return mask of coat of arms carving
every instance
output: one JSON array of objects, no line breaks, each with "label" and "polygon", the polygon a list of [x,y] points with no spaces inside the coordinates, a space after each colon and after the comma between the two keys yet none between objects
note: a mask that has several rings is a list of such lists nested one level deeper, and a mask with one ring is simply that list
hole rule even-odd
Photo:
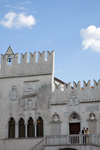
[{"label": "coat of arms carving", "polygon": [[10,93],[10,100],[14,100],[13,101],[18,99],[18,87],[14,85],[15,86],[12,86]]},{"label": "coat of arms carving", "polygon": [[28,107],[31,108],[33,104],[32,99],[29,99],[27,102]]},{"label": "coat of arms carving", "polygon": [[77,95],[76,92],[77,91],[71,91],[69,99],[69,104],[70,106],[77,105],[79,104],[79,100]]}]

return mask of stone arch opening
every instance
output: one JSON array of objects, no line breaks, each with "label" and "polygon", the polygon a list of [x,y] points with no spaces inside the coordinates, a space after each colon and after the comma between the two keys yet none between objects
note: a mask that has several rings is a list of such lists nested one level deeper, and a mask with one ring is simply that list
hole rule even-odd
[{"label": "stone arch opening", "polygon": [[7,65],[11,65],[12,63],[12,56],[9,55],[7,61]]},{"label": "stone arch opening", "polygon": [[14,118],[11,117],[9,121],[9,125],[8,136],[10,138],[15,138],[15,122]]},{"label": "stone arch opening", "polygon": [[71,115],[69,117],[69,134],[79,134],[80,130],[81,132],[80,123],[81,121],[79,120],[81,120],[79,115],[75,112],[71,113]]},{"label": "stone arch opening", "polygon": [[28,120],[27,131],[28,138],[29,137],[35,137],[35,132],[34,125],[34,121],[31,116]]},{"label": "stone arch opening", "polygon": [[25,123],[23,118],[20,118],[19,123],[19,138],[25,137]]},{"label": "stone arch opening", "polygon": [[37,122],[37,137],[43,137],[43,119],[40,117],[38,117]]}]

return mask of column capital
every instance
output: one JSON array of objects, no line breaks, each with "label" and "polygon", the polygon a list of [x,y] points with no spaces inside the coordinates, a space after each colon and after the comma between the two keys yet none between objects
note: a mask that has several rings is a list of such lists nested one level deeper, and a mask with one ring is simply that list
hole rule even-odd
[{"label": "column capital", "polygon": [[23,124],[26,126],[29,124],[25,123]]},{"label": "column capital", "polygon": [[37,122],[34,122],[34,125],[37,125]]}]

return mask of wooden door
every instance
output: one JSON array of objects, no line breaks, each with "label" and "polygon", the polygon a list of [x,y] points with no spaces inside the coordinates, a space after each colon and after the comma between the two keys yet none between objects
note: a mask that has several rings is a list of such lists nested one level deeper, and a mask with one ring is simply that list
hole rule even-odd
[{"label": "wooden door", "polygon": [[70,123],[69,126],[69,130],[70,132],[68,133],[73,134],[79,134],[80,130],[80,123]]}]

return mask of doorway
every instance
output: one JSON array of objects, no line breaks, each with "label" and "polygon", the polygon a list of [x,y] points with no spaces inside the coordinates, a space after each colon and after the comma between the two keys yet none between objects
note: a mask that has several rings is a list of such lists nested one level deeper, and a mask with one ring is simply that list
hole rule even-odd
[{"label": "doorway", "polygon": [[69,133],[72,134],[79,134],[80,130],[80,123],[69,123]]}]

